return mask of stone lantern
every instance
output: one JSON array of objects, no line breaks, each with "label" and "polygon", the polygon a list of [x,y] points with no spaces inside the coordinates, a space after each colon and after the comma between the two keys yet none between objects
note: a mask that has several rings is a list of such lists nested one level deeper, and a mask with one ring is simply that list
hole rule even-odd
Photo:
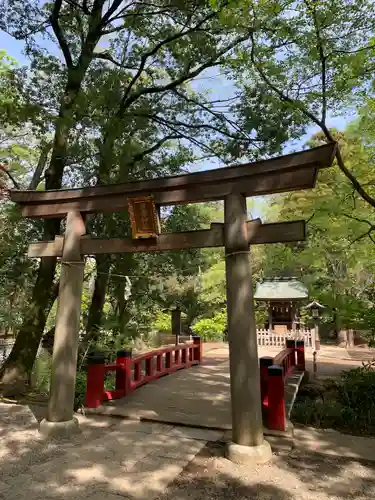
[{"label": "stone lantern", "polygon": [[320,349],[320,343],[319,330],[318,321],[321,315],[321,313],[324,308],[325,307],[315,300],[314,300],[306,306],[305,305],[305,309],[309,311],[311,315],[314,320],[315,326],[314,324],[315,334],[315,351],[321,350]]}]

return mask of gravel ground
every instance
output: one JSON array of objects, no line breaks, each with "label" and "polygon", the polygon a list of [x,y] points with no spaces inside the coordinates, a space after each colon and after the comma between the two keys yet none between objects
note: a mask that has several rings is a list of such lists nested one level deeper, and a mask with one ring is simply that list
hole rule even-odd
[{"label": "gravel ground", "polygon": [[268,500],[367,500],[375,498],[375,463],[366,462],[311,453],[294,452],[286,456],[274,456],[272,463],[252,468],[235,465],[224,458],[224,445],[217,443],[210,443],[202,451],[185,469],[182,473],[157,500],[247,500],[251,499]]}]

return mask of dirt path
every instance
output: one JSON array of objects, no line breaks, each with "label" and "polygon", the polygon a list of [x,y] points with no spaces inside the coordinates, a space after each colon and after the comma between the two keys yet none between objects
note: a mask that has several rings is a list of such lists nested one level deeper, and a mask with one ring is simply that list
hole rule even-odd
[{"label": "dirt path", "polygon": [[247,499],[274,500],[324,500],[345,499],[364,500],[375,498],[375,462],[361,461],[359,457],[375,458],[375,440],[341,435],[337,433],[306,429],[298,430],[298,441],[295,451],[288,456],[275,456],[270,464],[253,468],[238,467],[224,458],[223,432],[99,417],[91,418],[80,417],[81,434],[62,441],[47,440],[38,433],[38,418],[43,417],[42,412],[32,412],[28,406],[0,403],[0,500],[154,500],[243,500]]},{"label": "dirt path", "polygon": [[362,462],[352,459],[332,457],[311,453],[305,453],[297,451],[287,456],[279,456],[274,458],[272,463],[252,468],[235,465],[222,457],[224,450],[222,445],[211,443],[194,459],[168,488],[157,500],[278,500],[369,500],[375,498],[375,464],[370,462]]},{"label": "dirt path", "polygon": [[[224,440],[227,433],[206,429],[191,429],[169,425],[137,422],[106,417],[80,417],[81,434],[62,441],[47,440],[38,433],[38,419],[42,418],[45,409],[22,405],[0,403],[0,500],[153,500],[238,500],[252,499],[267,500],[369,500],[375,498],[375,462],[362,460],[368,458],[375,460],[375,440],[346,436],[336,433],[311,429],[297,429],[296,449],[288,456],[274,456],[272,463],[251,469],[237,466],[224,458]],[[160,380],[164,384],[157,390],[150,384],[143,388],[149,390],[150,400],[157,409],[165,411],[168,393],[173,385],[174,397],[170,401],[172,411],[179,404],[184,411],[187,397],[195,401],[190,418],[230,419],[228,399],[229,395],[229,378],[226,345],[216,345],[207,349],[204,363],[195,369],[186,370]],[[336,356],[322,359],[331,372],[337,373],[346,366],[359,365],[359,361],[344,360]]]}]

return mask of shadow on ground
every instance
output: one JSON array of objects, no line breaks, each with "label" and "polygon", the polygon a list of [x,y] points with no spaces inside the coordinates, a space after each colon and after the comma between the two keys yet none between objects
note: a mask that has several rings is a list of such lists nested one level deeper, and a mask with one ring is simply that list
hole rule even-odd
[{"label": "shadow on ground", "polygon": [[262,500],[286,500],[290,499],[319,500],[343,499],[362,500],[375,498],[375,464],[368,462],[361,462],[342,458],[338,459],[312,453],[306,454],[295,452],[287,456],[275,456],[272,463],[252,468],[235,465],[223,458],[223,445],[209,443],[205,449],[186,467],[184,471],[158,500],[198,500],[202,499],[231,500],[257,499]]},{"label": "shadow on ground", "polygon": [[[375,463],[358,461],[356,447],[362,438],[345,441],[339,433],[332,441],[332,434],[323,434],[315,430],[297,430],[299,447],[289,456],[275,456],[272,463],[254,468],[237,467],[223,457],[224,445],[220,443],[211,443],[204,449],[204,442],[193,438],[190,430],[156,423],[143,423],[101,416],[79,417],[82,433],[66,440],[47,440],[38,433],[38,422],[47,410],[36,405],[16,405],[0,403],[0,500],[153,500],[243,500],[248,499],[273,500],[328,500],[339,499],[366,500],[375,497]],[[154,413],[173,414],[199,424],[204,420],[214,427],[230,421],[229,398],[229,376],[227,364],[219,357],[197,368],[182,371],[139,389],[132,399],[123,400],[122,405],[126,412],[132,405],[135,412],[141,407],[134,403],[145,401]],[[335,360],[335,372],[354,367],[349,361]],[[319,365],[324,373],[330,369],[331,360],[323,359]],[[325,455],[317,454],[319,447]]]},{"label": "shadow on ground", "polygon": [[[103,417],[90,418],[80,417],[82,433],[73,438],[59,441],[47,440],[39,435],[37,422],[27,406],[0,404],[1,439],[0,460],[0,500],[122,500],[198,500],[208,499],[224,500],[267,499],[283,500],[292,499],[317,500],[346,499],[360,500],[375,498],[375,464],[348,458],[330,457],[296,450],[289,456],[275,456],[272,463],[252,468],[236,466],[224,458],[224,443],[210,443],[205,447],[202,441],[189,439],[189,430],[180,429],[178,434],[171,426],[112,419]],[[38,410],[38,417],[42,417],[43,410]]]},{"label": "shadow on ground", "polygon": [[125,399],[116,400],[103,407],[103,412],[107,414],[135,418],[145,418],[163,422],[179,423],[184,425],[203,426],[226,430],[231,428],[230,399],[230,383],[228,361],[214,357],[205,361],[202,365],[179,371],[169,376],[163,377],[140,388]]}]

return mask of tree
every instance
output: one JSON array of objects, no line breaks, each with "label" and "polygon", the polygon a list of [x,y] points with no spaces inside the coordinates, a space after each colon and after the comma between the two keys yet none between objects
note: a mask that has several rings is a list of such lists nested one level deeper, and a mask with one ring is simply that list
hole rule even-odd
[{"label": "tree", "polygon": [[[372,208],[354,192],[351,184],[340,170],[328,169],[320,174],[317,188],[313,190],[296,192],[273,197],[275,211],[279,217],[287,220],[301,217],[307,219],[308,236],[305,243],[294,245],[268,247],[265,256],[265,272],[270,275],[298,275],[310,289],[310,295],[327,306],[326,319],[334,324],[332,328],[337,334],[343,328],[351,328],[375,330],[375,325],[372,311],[374,306],[375,246],[370,230],[374,220]],[[338,141],[343,159],[362,185],[368,186],[369,193],[373,194],[373,150],[366,147],[360,136],[359,124],[352,124],[345,133],[332,132],[334,138]],[[320,133],[313,138],[310,144],[317,145],[326,138]]]},{"label": "tree", "polygon": [[0,140],[0,187],[2,191],[0,201],[0,225],[2,237],[0,243],[0,281],[1,285],[0,302],[0,333],[7,335],[16,332],[22,321],[22,311],[27,310],[29,301],[29,294],[35,276],[36,266],[25,257],[28,238],[32,239],[39,238],[41,225],[20,219],[18,212],[9,202],[7,196],[9,188],[21,188],[37,182],[36,170],[42,168],[40,149],[42,144],[41,140],[33,135],[31,128],[31,121],[35,114],[35,107],[25,99],[22,91],[23,77],[22,70],[13,59],[8,57],[3,50],[0,54],[0,115],[1,119]]},{"label": "tree", "polygon": [[[236,27],[220,23],[229,2],[222,0],[214,6],[204,0],[180,3],[167,0],[154,3],[135,2],[126,4],[120,0],[82,0],[75,2],[60,0],[41,5],[32,1],[22,2],[15,0],[2,18],[3,28],[26,43],[26,52],[31,60],[31,69],[26,75],[25,95],[37,110],[34,122],[40,127],[48,116],[45,133],[53,134],[51,151],[44,174],[44,189],[58,189],[67,184],[74,185],[80,180],[97,184],[153,175],[158,153],[163,162],[165,149],[177,143],[174,165],[170,154],[170,168],[178,169],[201,149],[204,155],[217,156],[224,159],[245,153],[250,157],[269,150],[275,151],[280,147],[269,134],[253,136],[253,127],[239,127],[233,117],[238,110],[234,105],[227,112],[220,111],[221,102],[213,102],[205,96],[193,92],[187,84],[210,67],[219,66],[250,37],[247,22],[236,23]],[[44,328],[55,277],[56,258],[43,258],[40,263],[30,303],[11,354],[2,370],[2,382],[24,380],[31,369]],[[60,220],[45,220],[42,239],[53,239],[60,230]],[[57,44],[58,56],[38,45],[36,35],[41,34]],[[127,155],[126,168],[119,169]],[[154,160],[148,160],[154,153]]]},{"label": "tree", "polygon": [[[180,86],[207,68],[216,64],[222,56],[243,40],[244,36],[235,37],[222,30],[215,36],[216,20],[220,9],[213,9],[199,1],[186,8],[166,2],[160,2],[160,8],[141,3],[124,4],[121,0],[113,0],[108,4],[102,0],[84,1],[71,3],[60,0],[40,6],[31,2],[16,1],[10,5],[7,16],[2,17],[2,27],[27,43],[27,53],[31,56],[35,70],[53,76],[59,75],[58,82],[54,89],[51,110],[54,114],[54,135],[50,161],[45,173],[45,189],[59,189],[62,185],[66,164],[70,137],[76,125],[76,111],[90,65],[98,59],[106,59],[117,66],[111,55],[98,49],[101,38],[114,36],[122,41],[122,55],[128,75],[124,82],[119,108],[110,117],[111,125],[100,148],[103,163],[109,161],[108,151],[112,151],[120,120],[128,112],[135,114],[144,96],[162,95]],[[43,258],[40,264],[29,308],[11,353],[2,370],[2,383],[8,383],[24,379],[31,370],[46,320],[46,309],[51,299],[51,291],[55,273],[56,258]],[[40,32],[56,41],[62,58],[62,64],[60,59],[46,53],[35,43],[35,34]],[[43,238],[52,240],[60,228],[60,220],[45,220]],[[144,80],[151,62],[158,68],[161,63],[160,71]],[[208,49],[200,53],[202,64],[196,64],[197,47]],[[211,27],[211,34],[205,32]],[[196,37],[199,44],[193,42]]]},{"label": "tree", "polygon": [[[305,0],[296,2],[289,0],[281,4],[272,0],[255,4],[246,0],[241,3],[247,13],[252,29],[250,47],[239,50],[236,58],[232,62],[244,89],[242,104],[244,108],[253,108],[255,103],[260,103],[262,109],[269,113],[277,135],[284,136],[286,128],[299,129],[308,125],[317,126],[323,133],[326,141],[330,142],[335,139],[327,124],[328,116],[336,114],[361,101],[369,88],[369,83],[372,79],[375,56],[373,2],[365,0],[354,2],[350,0],[318,1]],[[358,195],[374,208],[375,198],[346,165],[339,148],[336,154],[337,165],[347,178]],[[249,109],[250,117],[253,110]]]}]

